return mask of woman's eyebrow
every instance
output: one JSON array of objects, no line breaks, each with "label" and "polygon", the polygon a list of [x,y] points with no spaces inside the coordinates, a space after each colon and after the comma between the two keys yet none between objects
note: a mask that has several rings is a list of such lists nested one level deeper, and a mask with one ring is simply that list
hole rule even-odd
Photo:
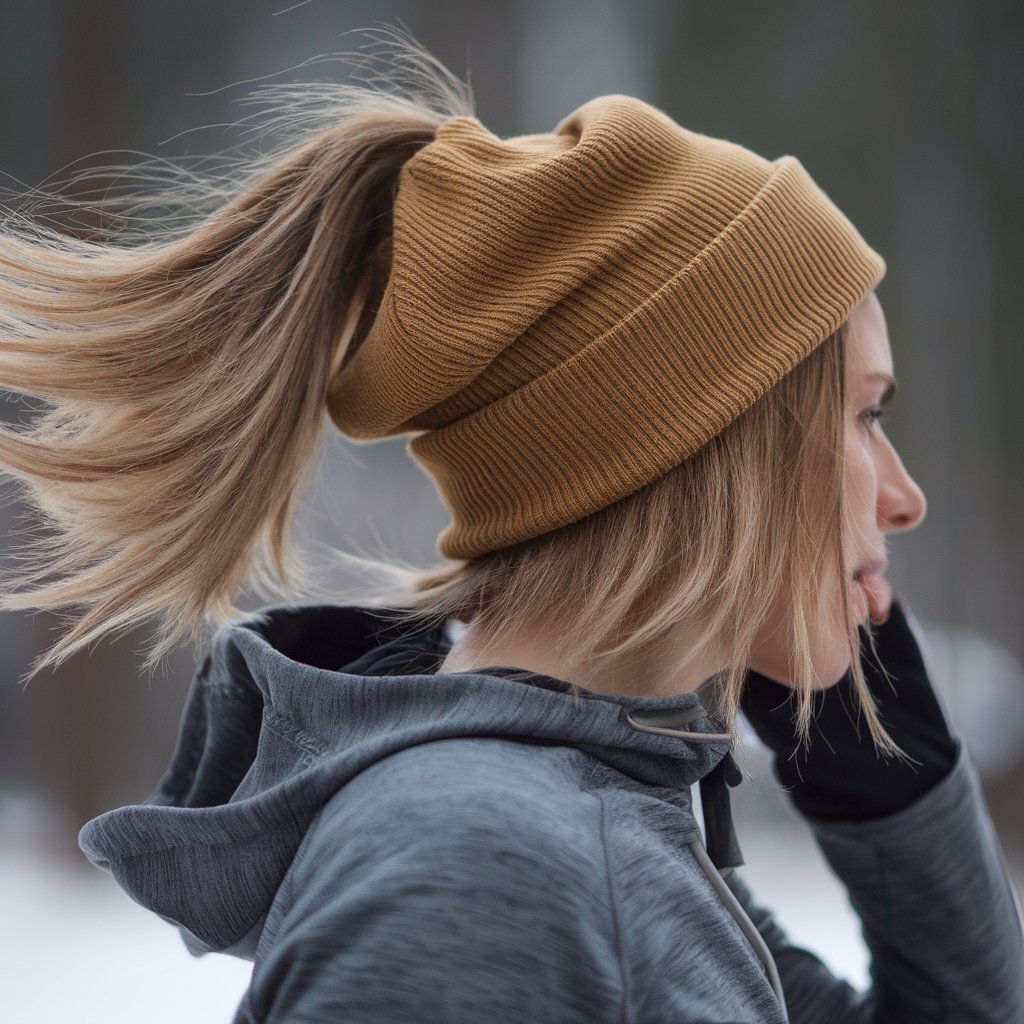
[{"label": "woman's eyebrow", "polygon": [[889,402],[894,396],[896,392],[896,381],[889,374],[882,372],[875,372],[868,375],[868,380],[881,380],[886,382],[886,387],[879,400],[879,404],[883,405]]}]

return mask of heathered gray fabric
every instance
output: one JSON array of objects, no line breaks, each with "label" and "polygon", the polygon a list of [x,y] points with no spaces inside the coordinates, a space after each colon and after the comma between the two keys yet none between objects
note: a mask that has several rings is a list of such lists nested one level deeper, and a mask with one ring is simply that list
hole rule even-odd
[{"label": "heathered gray fabric", "polygon": [[[253,977],[231,1024],[508,1022],[512,1024],[866,1024],[870,1023],[1021,1024],[1024,1020],[1024,932],[967,747],[950,775],[905,811],[873,822],[807,823],[861,916],[872,957],[873,987],[860,994],[808,951],[793,947],[734,870],[726,881],[771,949],[785,993],[786,1015],[748,938],[689,846],[700,837],[689,789],[725,756],[729,745],[635,731],[624,720],[625,712],[694,708],[697,695],[653,699],[586,693],[579,703],[547,676],[528,681],[475,672],[366,675],[340,670],[384,641],[378,611],[356,606],[278,606],[217,632],[191,686],[172,763],[146,802],[109,811],[84,825],[78,843],[91,862],[110,872],[131,897],[178,927],[191,953],[223,952],[254,960]],[[713,733],[716,723],[702,719],[689,728]]]}]

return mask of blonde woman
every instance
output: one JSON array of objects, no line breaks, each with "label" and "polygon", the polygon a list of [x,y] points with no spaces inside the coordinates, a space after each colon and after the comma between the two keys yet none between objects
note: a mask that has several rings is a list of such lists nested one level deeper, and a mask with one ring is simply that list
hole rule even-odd
[{"label": "blonde woman", "polygon": [[[50,404],[31,428],[0,434],[0,461],[52,528],[5,593],[4,608],[77,608],[69,629],[33,670],[154,615],[161,629],[148,666],[184,637],[215,624],[189,692],[171,765],[146,803],[111,810],[83,826],[80,847],[136,900],[175,925],[193,954],[219,951],[254,961],[234,1023],[437,1022],[779,1024],[1024,1021],[1024,940],[1016,902],[971,761],[935,699],[912,616],[884,580],[889,535],[921,524],[926,501],[877,421],[896,374],[877,288],[886,265],[792,155],[768,160],[737,144],[689,131],[651,104],[618,93],[592,98],[543,133],[501,139],[475,118],[468,91],[411,40],[399,40],[413,86],[321,85],[282,94],[283,144],[220,175],[183,174],[162,205],[167,222],[126,217],[121,240],[72,239],[26,219],[9,218],[0,241],[0,385]],[[325,419],[355,441],[412,434],[407,451],[435,482],[452,519],[437,541],[444,562],[426,571],[382,565],[382,586],[356,604],[310,598],[313,572],[289,546],[290,510],[322,440]],[[776,770],[860,915],[871,956],[871,988],[858,992],[786,936],[745,885],[727,794],[743,777],[732,748],[740,708],[776,754]],[[246,616],[231,601],[247,581],[282,599]],[[703,834],[690,802],[695,783],[702,794]]]}]

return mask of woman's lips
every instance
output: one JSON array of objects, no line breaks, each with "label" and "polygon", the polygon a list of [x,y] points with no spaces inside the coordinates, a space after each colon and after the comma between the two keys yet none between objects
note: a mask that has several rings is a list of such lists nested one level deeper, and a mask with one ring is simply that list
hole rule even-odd
[{"label": "woman's lips", "polygon": [[875,625],[880,625],[886,622],[890,614],[893,597],[893,590],[891,585],[882,574],[874,572],[857,577],[855,582],[863,589],[867,597],[868,613],[871,623]]}]

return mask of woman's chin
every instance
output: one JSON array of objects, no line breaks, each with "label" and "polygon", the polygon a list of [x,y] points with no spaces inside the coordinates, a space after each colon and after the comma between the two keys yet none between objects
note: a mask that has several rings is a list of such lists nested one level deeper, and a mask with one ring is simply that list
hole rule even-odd
[{"label": "woman's chin", "polygon": [[[851,667],[848,632],[859,627],[868,627],[873,617],[874,594],[869,593],[865,586],[850,578],[846,606],[849,618],[845,628],[843,622],[843,611],[835,590],[829,591],[829,599],[823,600],[817,610],[817,630],[811,634],[811,661],[814,678],[813,688],[823,690],[832,688],[850,673]],[[790,687],[795,685],[784,653],[775,644],[770,648],[760,647],[751,661],[752,668],[769,678]],[[774,640],[782,630],[777,627],[771,636]]]},{"label": "woman's chin", "polygon": [[821,678],[832,681],[824,683],[821,689],[827,689],[831,688],[837,684],[849,673],[851,666],[849,657],[847,656],[829,670],[821,673]]},{"label": "woman's chin", "polygon": [[[845,646],[845,637],[839,637],[836,643],[834,652],[817,652],[812,659],[812,667],[815,676],[812,689],[823,690],[832,688],[846,676],[851,666],[848,652]],[[791,678],[789,673],[783,670],[780,665],[774,664],[767,670],[752,663],[752,668],[774,681],[786,686],[795,687],[795,681]]]},{"label": "woman's chin", "polygon": [[830,689],[842,680],[850,670],[851,664],[845,635],[836,635],[827,649],[819,651],[814,661],[814,667],[817,678],[815,689]]}]

